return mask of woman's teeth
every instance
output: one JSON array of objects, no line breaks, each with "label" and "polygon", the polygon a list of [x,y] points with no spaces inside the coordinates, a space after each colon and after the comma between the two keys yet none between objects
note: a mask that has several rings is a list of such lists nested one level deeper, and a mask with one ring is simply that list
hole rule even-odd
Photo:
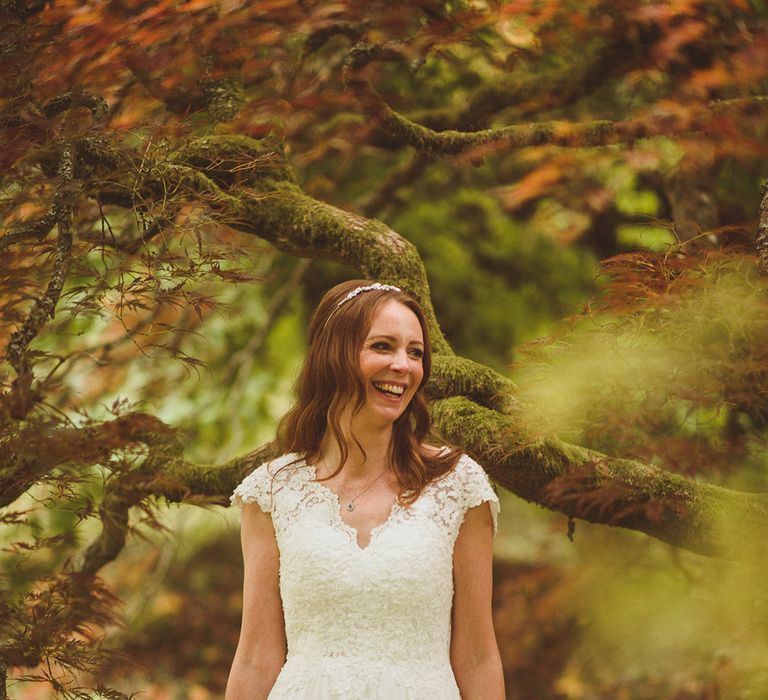
[{"label": "woman's teeth", "polygon": [[383,392],[389,394],[397,396],[401,396],[404,392],[404,387],[402,386],[386,383],[374,382],[374,387]]}]

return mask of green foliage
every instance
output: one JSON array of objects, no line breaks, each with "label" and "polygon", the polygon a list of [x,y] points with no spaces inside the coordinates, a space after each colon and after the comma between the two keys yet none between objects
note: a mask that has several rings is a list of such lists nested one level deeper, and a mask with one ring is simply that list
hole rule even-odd
[{"label": "green foliage", "polygon": [[[441,325],[457,352],[501,368],[512,360],[514,348],[523,341],[549,331],[555,318],[574,311],[593,287],[592,275],[594,260],[589,254],[537,234],[504,214],[495,198],[476,190],[463,189],[419,203],[414,192],[414,204],[393,222],[395,228],[404,232],[418,247],[430,272],[430,280]],[[423,189],[435,191],[435,186]]]},{"label": "green foliage", "polygon": [[750,261],[729,256],[712,256],[708,262],[699,264],[679,248],[667,257],[637,254],[605,264],[611,284],[589,313],[562,328],[546,343],[532,343],[515,376],[521,387],[521,398],[533,413],[529,422],[543,432],[557,433],[603,451],[632,457],[683,473],[728,471],[734,468],[757,489],[767,489],[764,430],[768,415],[764,397],[751,390],[766,379],[765,299],[754,293],[759,283]]},{"label": "green foliage", "polygon": [[672,232],[666,227],[649,225],[627,224],[617,228],[616,234],[618,243],[627,248],[632,249],[644,249],[656,252],[663,252],[678,241]]},{"label": "green foliage", "polygon": [[[598,531],[592,525],[578,525],[574,539],[560,559],[570,576],[569,598],[563,609],[578,617],[580,642],[560,683],[577,685],[588,677],[596,690],[595,697],[610,699],[622,692],[639,699],[674,698],[686,688],[694,698],[704,698],[715,691],[732,698],[761,698],[768,688],[763,659],[767,652],[765,631],[768,627],[768,600],[761,582],[766,574],[764,561],[734,562],[706,559],[682,553],[626,532]],[[589,567],[579,563],[589,559]]]}]

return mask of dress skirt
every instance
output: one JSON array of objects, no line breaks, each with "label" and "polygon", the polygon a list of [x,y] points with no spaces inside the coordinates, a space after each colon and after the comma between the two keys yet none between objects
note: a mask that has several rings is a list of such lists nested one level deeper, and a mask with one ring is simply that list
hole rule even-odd
[{"label": "dress skirt", "polygon": [[380,662],[352,661],[348,658],[306,659],[295,657],[286,662],[269,696],[269,700],[461,700],[450,663],[420,668],[418,664],[395,667],[388,667]]}]

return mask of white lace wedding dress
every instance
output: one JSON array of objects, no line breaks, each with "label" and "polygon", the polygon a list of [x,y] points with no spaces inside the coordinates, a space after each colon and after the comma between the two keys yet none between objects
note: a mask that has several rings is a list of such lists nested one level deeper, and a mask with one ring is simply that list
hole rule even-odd
[{"label": "white lace wedding dress", "polygon": [[231,500],[235,504],[254,502],[272,517],[280,554],[280,590],[283,603],[288,652],[287,659],[270,694],[269,700],[454,700],[460,697],[449,660],[450,626],[453,591],[452,564],[453,546],[466,510],[489,501],[495,528],[499,502],[481,466],[463,455],[454,470],[426,487],[414,504],[405,508],[395,503],[387,520],[373,529],[368,547],[359,547],[356,530],[342,521],[338,497],[321,482],[315,481],[315,470],[293,455],[285,455],[254,470],[236,489]]}]

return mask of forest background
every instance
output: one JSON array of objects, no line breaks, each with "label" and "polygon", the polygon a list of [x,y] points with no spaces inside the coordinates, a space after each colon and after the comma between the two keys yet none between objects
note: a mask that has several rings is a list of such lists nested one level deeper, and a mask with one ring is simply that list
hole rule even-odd
[{"label": "forest background", "polygon": [[238,634],[241,572],[237,513],[223,507],[234,485],[263,457],[277,419],[289,407],[309,312],[325,289],[344,278],[368,277],[403,286],[428,309],[437,354],[430,392],[439,432],[480,460],[500,487],[503,514],[496,549],[495,615],[510,699],[677,699],[768,698],[768,596],[766,580],[768,377],[768,201],[760,185],[768,173],[768,6],[764,0],[552,0],[383,2],[288,0],[1,0],[0,5],[0,340],[5,353],[0,368],[0,698],[79,697],[209,698],[221,696]]}]

